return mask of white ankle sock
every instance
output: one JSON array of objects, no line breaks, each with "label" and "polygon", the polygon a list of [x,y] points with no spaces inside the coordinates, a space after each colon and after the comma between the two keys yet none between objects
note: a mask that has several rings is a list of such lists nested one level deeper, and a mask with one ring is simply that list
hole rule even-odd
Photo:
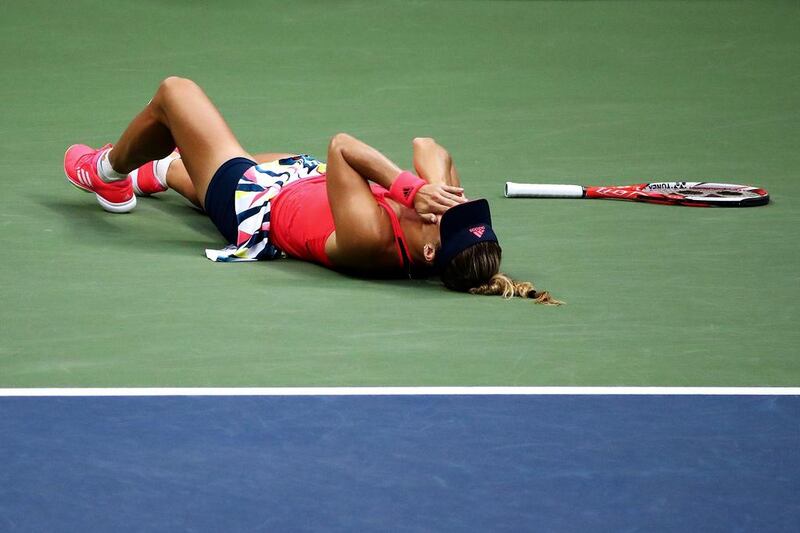
[{"label": "white ankle sock", "polygon": [[172,162],[181,157],[178,152],[173,152],[165,158],[154,162],[154,173],[159,182],[164,188],[168,188],[167,181],[167,173]]},{"label": "white ankle sock", "polygon": [[109,160],[109,155],[111,150],[107,150],[99,159],[97,165],[97,170],[100,177],[103,181],[108,183],[121,180],[127,178],[127,174],[121,174],[114,170]]}]

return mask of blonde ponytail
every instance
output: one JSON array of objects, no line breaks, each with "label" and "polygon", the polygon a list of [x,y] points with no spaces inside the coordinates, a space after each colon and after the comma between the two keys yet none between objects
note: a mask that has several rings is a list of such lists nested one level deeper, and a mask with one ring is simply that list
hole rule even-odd
[{"label": "blonde ponytail", "polygon": [[501,249],[496,242],[484,241],[462,251],[453,258],[441,274],[442,281],[447,288],[456,291],[485,295],[500,295],[506,299],[516,297],[533,299],[535,303],[547,305],[561,305],[563,302],[553,298],[547,291],[537,292],[531,282],[518,282],[499,272],[501,257]]},{"label": "blonde ponytail", "polygon": [[528,298],[533,299],[535,303],[547,305],[560,305],[564,303],[552,297],[548,291],[537,292],[531,282],[519,282],[514,280],[502,273],[497,273],[485,284],[469,289],[470,294],[487,295],[500,295],[505,299],[509,299],[515,296],[522,298]]}]

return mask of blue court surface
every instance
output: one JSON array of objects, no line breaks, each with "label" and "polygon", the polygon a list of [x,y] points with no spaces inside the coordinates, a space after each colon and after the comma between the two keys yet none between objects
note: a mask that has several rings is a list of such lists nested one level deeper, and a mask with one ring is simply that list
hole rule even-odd
[{"label": "blue court surface", "polygon": [[0,531],[730,531],[800,531],[800,395],[536,395],[386,394],[382,395],[150,396],[0,397]]}]

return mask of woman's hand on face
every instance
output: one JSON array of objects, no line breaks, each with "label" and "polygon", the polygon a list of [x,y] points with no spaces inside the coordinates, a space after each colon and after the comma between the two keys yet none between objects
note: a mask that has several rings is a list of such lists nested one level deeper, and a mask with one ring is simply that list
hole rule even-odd
[{"label": "woman's hand on face", "polygon": [[449,208],[467,201],[463,194],[463,188],[442,184],[425,184],[418,190],[414,199],[414,205],[416,212],[426,220],[437,221],[431,215],[437,216],[442,214]]}]

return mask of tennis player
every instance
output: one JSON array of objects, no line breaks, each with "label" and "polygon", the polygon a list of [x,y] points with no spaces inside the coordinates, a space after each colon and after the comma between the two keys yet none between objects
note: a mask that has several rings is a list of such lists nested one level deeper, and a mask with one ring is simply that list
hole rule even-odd
[{"label": "tennis player", "polygon": [[487,200],[467,201],[449,153],[430,138],[413,140],[413,160],[416,173],[402,170],[377,150],[346,134],[336,134],[329,144],[327,164],[308,155],[281,153],[251,154],[244,150],[212,102],[195,82],[175,76],[165,79],[148,105],[133,119],[116,144],[94,149],[85,145],[73,145],[65,152],[64,165],[68,181],[82,190],[94,193],[102,208],[115,213],[129,212],[136,206],[136,195],[148,195],[172,188],[205,211],[230,245],[220,250],[206,250],[206,255],[214,261],[239,261],[273,259],[286,255],[365,276],[438,275],[448,289],[473,293],[531,298],[540,303],[559,303],[546,292],[536,291],[531,283],[514,281],[500,272],[501,249],[493,229]]}]

